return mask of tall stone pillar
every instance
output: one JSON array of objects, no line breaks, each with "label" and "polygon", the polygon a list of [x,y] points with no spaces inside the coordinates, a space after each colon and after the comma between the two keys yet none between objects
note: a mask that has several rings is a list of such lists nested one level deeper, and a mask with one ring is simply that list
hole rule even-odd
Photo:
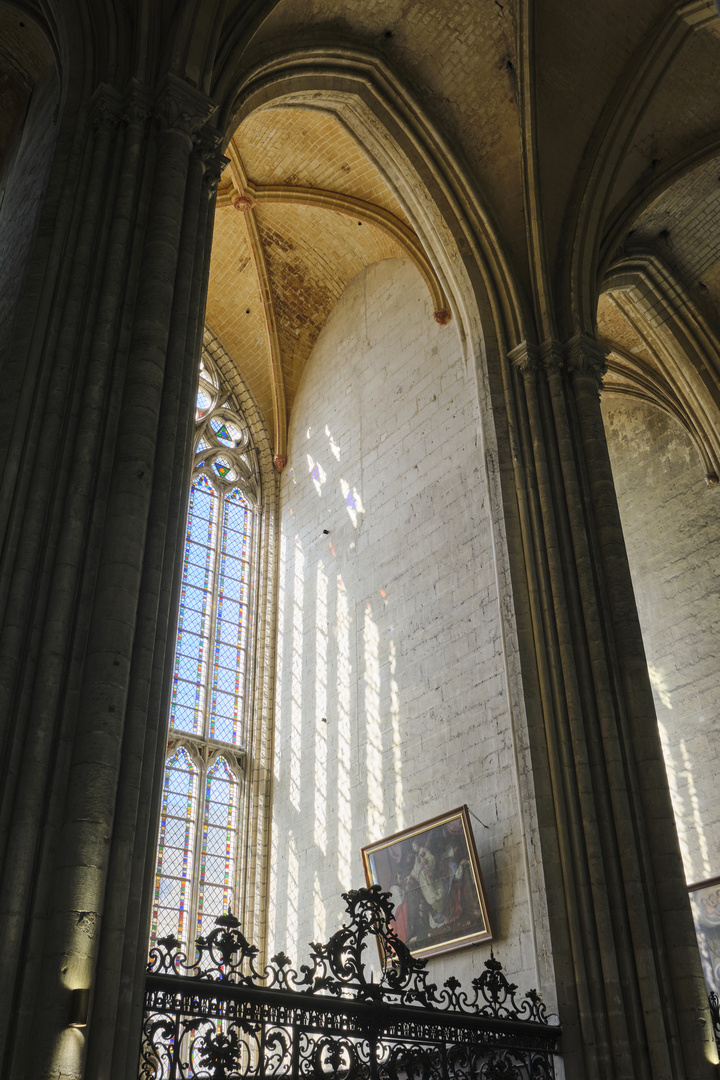
[{"label": "tall stone pillar", "polygon": [[580,334],[568,343],[548,342],[540,348],[524,344],[512,352],[518,467],[524,479],[526,567],[539,705],[531,732],[555,966],[570,1073],[594,1080],[695,1078],[713,1075],[714,1045],[641,635],[600,412],[599,391],[605,367],[604,351],[594,340]]},{"label": "tall stone pillar", "polygon": [[[17,404],[14,438],[9,443],[0,498],[4,544],[0,572],[0,756],[3,784],[0,910],[5,937],[0,982],[3,1024],[0,1073],[8,1078],[127,1077],[135,1071],[151,886],[148,856],[156,844],[158,795],[165,748],[167,657],[173,646],[177,558],[184,520],[197,363],[200,354],[214,195],[222,161],[217,133],[207,125],[215,106],[207,97],[171,75],[157,91],[132,82],[124,94],[103,86],[77,115],[53,174],[64,183],[48,249],[58,257],[35,260],[15,333],[16,384],[5,389]],[[75,991],[89,990],[89,1025],[73,1028],[81,1001]]]}]

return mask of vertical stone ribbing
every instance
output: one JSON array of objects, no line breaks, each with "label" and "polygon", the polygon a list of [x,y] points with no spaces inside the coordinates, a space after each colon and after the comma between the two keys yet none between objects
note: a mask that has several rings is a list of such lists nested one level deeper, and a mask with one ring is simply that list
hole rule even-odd
[{"label": "vertical stone ribbing", "polygon": [[[69,233],[67,286],[50,297],[46,332],[37,356],[37,374],[28,391],[48,422],[27,411],[23,474],[10,495],[3,572],[9,585],[0,650],[0,693],[4,692],[10,753],[5,755],[9,845],[3,869],[6,894],[0,897],[8,947],[3,968],[5,1013],[14,1015],[13,1040],[6,1049],[4,1075],[30,1077],[126,1074],[138,1036],[128,1028],[138,1010],[148,899],[147,855],[157,839],[152,800],[164,756],[163,685],[172,636],[176,558],[182,524],[193,398],[217,169],[211,159],[220,136],[203,130],[214,105],[202,95],[171,75],[155,98],[136,83],[124,97],[106,89],[96,96],[86,148],[68,177],[76,198],[68,213],[80,226],[74,234],[66,219],[55,226]],[[71,988],[90,986],[95,1014],[85,1067],[82,1038],[68,1031]]]},{"label": "vertical stone ribbing", "polygon": [[[186,499],[194,397],[198,366],[194,347],[204,265],[209,204],[204,163],[196,150],[190,159],[161,412],[159,419],[154,489],[150,509],[125,728],[107,896],[87,1067],[90,1075],[125,1076],[125,1059],[136,1055],[135,1040],[128,1040],[129,1017],[139,1016],[141,999],[133,977],[146,950],[149,891],[143,888],[144,873],[157,843],[157,800],[147,796],[162,773],[167,712],[162,707],[162,691],[167,685],[167,662],[172,656],[176,592],[172,587],[176,574]],[[176,530],[168,529],[168,522],[177,522]]]},{"label": "vertical stone ribbing", "polygon": [[[625,818],[621,837],[625,886],[633,932],[634,959],[642,992],[645,1033],[655,1076],[660,1074],[661,1061],[671,1076],[702,1076],[712,1067],[713,1037],[691,915],[643,643],[611,469],[598,392],[598,345],[584,338],[576,338],[568,345],[568,358],[573,371],[573,401],[587,484],[594,509],[595,543],[603,573],[606,609],[612,628],[608,645],[608,675],[618,715],[612,735],[619,739],[618,756],[622,775],[617,777],[614,795],[621,794]],[[703,1038],[698,1038],[698,1026],[703,1026]]]},{"label": "vertical stone ribbing", "polygon": [[28,501],[16,498],[8,529],[11,536],[19,530],[25,539],[22,545],[9,544],[5,551],[12,583],[4,610],[4,631],[0,646],[5,696],[3,715],[9,722],[12,743],[5,755],[4,816],[8,832],[0,898],[6,934],[1,1001],[11,1016],[15,1014],[19,979],[31,977],[32,961],[27,953],[29,920],[38,883],[34,881],[46,832],[55,771],[69,734],[63,726],[61,698],[68,685],[69,640],[75,616],[78,577],[87,558],[85,532],[97,465],[95,443],[84,444],[78,437],[83,417],[82,403],[92,399],[94,386],[86,386],[89,353],[81,351],[83,296],[89,319],[95,315],[97,300],[92,264],[93,255],[105,256],[109,217],[104,212],[103,189],[111,188],[116,159],[112,151],[116,124],[106,94],[100,94],[90,114],[95,134],[88,144],[89,187],[80,189],[92,211],[79,233],[74,251],[77,259],[61,302],[67,320],[53,345],[52,360],[43,364],[35,387],[41,418],[29,414],[30,444],[19,483]]},{"label": "vertical stone ribbing", "polygon": [[[536,351],[523,346],[511,353],[511,359],[522,375],[522,384],[515,388],[518,405],[520,442],[529,485],[530,529],[529,555],[533,559],[534,581],[535,633],[539,663],[547,667],[545,691],[543,695],[544,731],[553,798],[553,822],[558,838],[566,915],[574,976],[573,991],[584,1045],[594,1047],[586,1063],[589,1077],[603,1078],[611,1067],[612,1037],[605,1003],[603,973],[592,893],[592,852],[588,852],[583,820],[583,803],[587,803],[587,766],[585,748],[577,743],[577,688],[572,655],[572,631],[565,616],[565,593],[561,555],[559,551],[553,494],[549,478],[546,439],[539,416],[536,385],[542,378],[541,363]],[[576,755],[580,755],[580,777],[576,767]]]},{"label": "vertical stone ribbing", "polygon": [[538,766],[547,754],[563,885],[563,905],[552,913],[557,933],[561,918],[566,921],[571,947],[572,978],[558,970],[559,985],[566,987],[565,1009],[577,1010],[577,1026],[568,1025],[568,1035],[585,1058],[586,1074],[605,1078],[700,1077],[711,1067],[693,1031],[693,1021],[706,1007],[654,711],[600,413],[598,389],[605,357],[598,345],[582,337],[563,347],[551,341],[540,349],[522,345],[510,355],[519,376],[513,391],[525,481],[527,552],[533,570],[531,592],[540,672],[547,670],[543,702],[545,745],[534,750]]}]

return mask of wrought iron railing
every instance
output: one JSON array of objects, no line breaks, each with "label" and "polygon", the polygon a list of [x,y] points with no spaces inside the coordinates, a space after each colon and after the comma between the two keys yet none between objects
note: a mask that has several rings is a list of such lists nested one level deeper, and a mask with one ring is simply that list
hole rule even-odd
[{"label": "wrought iron railing", "polygon": [[[509,982],[492,953],[481,976],[472,981],[473,994],[465,993],[456,979],[447,979],[441,991],[427,979],[426,961],[415,959],[391,928],[393,908],[389,895],[376,886],[343,894],[350,920],[324,944],[311,944],[310,962],[296,971],[285,954],[278,954],[262,972],[256,969],[258,949],[246,941],[234,916],[222,916],[209,936],[197,938],[197,959],[191,964],[173,937],[160,940],[149,956],[139,1077],[147,1080],[239,1080],[243,1078],[307,1078],[335,1080],[551,1080],[555,1075],[553,1062],[561,1027],[549,1023],[543,1003],[533,989],[517,1003],[515,985]],[[384,962],[380,980],[367,977],[362,955],[372,938],[379,943]]]},{"label": "wrought iron railing", "polygon": [[720,1053],[720,1000],[715,992],[713,991],[709,993],[708,997],[715,1039],[718,1050]]}]

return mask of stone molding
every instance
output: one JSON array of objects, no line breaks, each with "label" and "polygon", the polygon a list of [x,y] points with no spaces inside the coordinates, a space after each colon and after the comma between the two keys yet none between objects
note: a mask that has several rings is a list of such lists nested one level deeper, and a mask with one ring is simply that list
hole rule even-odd
[{"label": "stone molding", "polygon": [[204,168],[203,185],[212,192],[216,191],[223,172],[230,160],[221,152],[222,134],[209,124],[205,124],[199,131],[194,139],[195,147],[194,152],[202,161]]},{"label": "stone molding", "polygon": [[525,341],[507,353],[511,364],[519,370],[525,379],[535,379],[542,370],[549,375],[567,371],[575,377],[588,378],[595,382],[599,393],[603,383],[603,378],[607,370],[607,357],[608,349],[590,336],[579,333],[564,344],[554,339],[550,339],[538,346]]},{"label": "stone molding", "polygon": [[107,84],[100,84],[96,89],[91,98],[88,114],[88,122],[93,131],[97,133],[102,129],[110,130],[118,127],[122,118],[123,98],[114,88]]},{"label": "stone molding", "polygon": [[215,103],[203,93],[169,72],[155,98],[153,109],[153,117],[163,131],[180,133],[191,141],[195,140],[216,109]]},{"label": "stone molding", "polygon": [[565,344],[565,355],[568,367],[576,378],[585,378],[594,382],[597,386],[598,396],[603,384],[603,378],[607,371],[607,349],[596,340],[580,331]]}]

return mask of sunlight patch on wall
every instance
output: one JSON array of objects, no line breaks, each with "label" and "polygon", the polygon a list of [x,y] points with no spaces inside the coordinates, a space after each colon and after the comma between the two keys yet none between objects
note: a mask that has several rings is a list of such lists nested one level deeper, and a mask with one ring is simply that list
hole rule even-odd
[{"label": "sunlight patch on wall", "polygon": [[325,433],[329,441],[330,448],[335,458],[339,461],[341,452],[340,446],[335,441],[327,424],[325,428]]},{"label": "sunlight patch on wall", "polygon": [[287,890],[287,942],[290,947],[296,956],[299,944],[299,863],[297,854],[295,837],[290,833],[288,848],[288,869],[286,886]]},{"label": "sunlight patch on wall", "polygon": [[[287,554],[287,539],[284,530],[280,534],[278,580],[278,613],[277,617],[278,635],[275,693],[274,728],[274,735],[275,745],[279,748],[283,746],[283,727],[282,723],[283,713],[282,705],[284,684],[284,663],[285,653],[284,644],[285,622],[285,600],[286,596],[285,581]],[[280,780],[281,772],[281,756],[277,752],[274,756],[274,776],[276,780]]]},{"label": "sunlight patch on wall", "polygon": [[[672,802],[686,877],[688,881],[697,881],[713,875],[715,871],[710,859],[709,848],[704,828],[700,802],[693,772],[691,757],[684,738],[675,747],[680,760],[676,760],[672,744],[666,728],[658,717],[658,724]],[[663,671],[650,663],[648,669],[652,685],[663,707],[669,710],[673,708],[670,692],[665,681]],[[687,824],[692,821],[692,838]],[[703,867],[697,865],[697,851]]]},{"label": "sunlight patch on wall", "polygon": [[303,608],[304,566],[305,560],[299,538],[295,538],[293,611],[292,691],[290,757],[290,800],[294,808],[299,812],[301,791],[302,714],[303,638]]},{"label": "sunlight patch on wall", "polygon": [[277,824],[273,822],[271,831],[269,868],[268,911],[268,926],[272,935],[276,926],[276,920],[278,915],[277,906],[278,882],[277,872],[278,858],[278,835]]},{"label": "sunlight patch on wall", "polygon": [[678,782],[678,775],[667,731],[662,722],[658,718],[658,725],[667,773],[672,804],[675,816],[682,858],[687,876],[690,872],[692,861],[685,822],[684,811],[684,800]]},{"label": "sunlight patch on wall", "polygon": [[690,871],[695,881],[708,878],[714,873],[710,860],[707,841],[705,833],[698,794],[694,778],[690,756],[688,752],[685,739],[679,743],[679,748],[683,766],[681,776],[685,783],[692,812],[692,817],[698,845],[702,862],[702,872],[691,865],[686,867],[686,871]]},{"label": "sunlight patch on wall", "polygon": [[307,454],[307,461],[310,474],[316,491],[320,497],[322,494],[322,486],[326,481],[327,477],[325,471],[319,462],[314,461],[310,454]]},{"label": "sunlight patch on wall", "polygon": [[405,828],[402,770],[401,740],[399,714],[399,690],[396,678],[397,660],[397,652],[395,643],[391,638],[388,648],[388,654],[390,673],[390,710],[392,733],[393,757],[393,764],[395,781],[394,790],[396,827],[399,831]]},{"label": "sunlight patch on wall", "polygon": [[652,664],[648,664],[648,671],[651,683],[655,689],[660,700],[665,708],[672,710],[672,705],[669,692],[664,681],[663,673]]},{"label": "sunlight patch on wall", "polygon": [[314,940],[324,942],[328,937],[325,908],[323,900],[321,884],[316,870],[314,877],[313,892],[313,908],[314,928],[313,930]]},{"label": "sunlight patch on wall", "polygon": [[337,656],[337,704],[338,710],[337,759],[338,865],[338,878],[342,889],[349,889],[352,883],[351,860],[351,831],[352,823],[350,791],[350,742],[351,738],[350,707],[351,698],[350,687],[352,672],[350,658],[350,617],[347,593],[342,579],[338,574],[336,612]]},{"label": "sunlight patch on wall", "polygon": [[379,631],[373,619],[371,605],[367,604],[365,609],[363,639],[364,653],[364,691],[366,768],[368,799],[367,812],[368,837],[373,840],[382,836],[385,824],[385,816],[383,810],[383,756],[380,706]]},{"label": "sunlight patch on wall", "polygon": [[315,809],[314,840],[325,856],[327,849],[327,770],[328,766],[327,723],[327,587],[328,583],[322,561],[318,560],[316,577],[315,710]]},{"label": "sunlight patch on wall", "polygon": [[365,512],[361,497],[356,487],[352,487],[344,478],[340,478],[340,484],[343,498],[351,521],[354,527],[358,528],[358,515],[366,513]]}]

